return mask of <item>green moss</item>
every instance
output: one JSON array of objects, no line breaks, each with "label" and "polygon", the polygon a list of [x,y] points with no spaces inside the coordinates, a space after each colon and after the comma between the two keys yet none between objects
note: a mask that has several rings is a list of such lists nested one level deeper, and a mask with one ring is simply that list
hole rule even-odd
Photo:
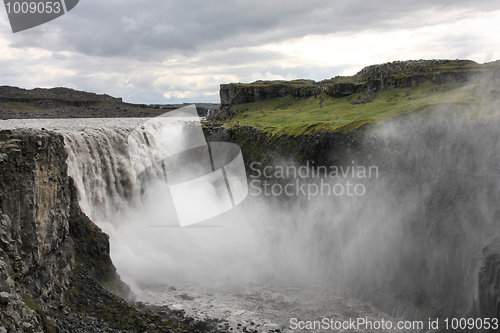
[{"label": "green moss", "polygon": [[110,102],[100,101],[96,101],[93,105],[93,107],[99,108],[103,108],[110,107],[112,106]]},{"label": "green moss", "polygon": [[13,272],[10,276],[13,281],[18,281],[20,280],[22,276],[20,272]]},{"label": "green moss", "polygon": [[28,308],[34,311],[38,319],[38,321],[42,327],[43,331],[47,333],[57,333],[57,328],[54,322],[53,322],[46,317],[41,306],[37,300],[25,293],[21,295],[23,301]]},{"label": "green moss", "polygon": [[196,322],[188,318],[184,318],[181,313],[176,313],[164,306],[158,310],[162,313],[155,312],[153,308],[137,305],[134,306],[104,289],[82,266],[76,268],[71,279],[69,292],[66,295],[66,302],[72,311],[94,317],[105,322],[111,327],[117,329],[138,332],[214,332],[215,322]]},{"label": "green moss", "polygon": [[116,294],[125,297],[129,292],[129,288],[121,281],[111,260],[109,253],[109,240],[107,235],[102,232],[100,228],[95,225],[84,213],[78,217],[74,218],[69,221],[70,230],[70,234],[75,244],[75,263],[77,267],[82,267],[92,275],[102,286]]},{"label": "green moss", "polygon": [[37,111],[41,109],[37,107],[35,107],[26,103],[20,102],[16,102],[8,101],[4,106],[4,108],[11,110],[18,111]]},{"label": "green moss", "polygon": [[49,333],[57,333],[58,331],[57,327],[55,323],[51,321],[46,319],[45,321],[44,332]]},{"label": "green moss", "polygon": [[42,313],[42,309],[39,303],[33,298],[27,294],[26,295],[25,293],[21,295],[22,298],[27,307],[36,312],[40,314]]}]

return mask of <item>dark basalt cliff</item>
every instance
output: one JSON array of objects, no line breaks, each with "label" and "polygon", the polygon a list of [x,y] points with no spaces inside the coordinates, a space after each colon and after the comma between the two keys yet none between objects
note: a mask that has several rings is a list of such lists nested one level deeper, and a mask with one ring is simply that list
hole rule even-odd
[{"label": "dark basalt cliff", "polygon": [[220,87],[221,106],[225,106],[241,104],[254,102],[285,96],[290,94],[296,97],[302,97],[311,96],[318,92],[321,92],[323,88],[316,82],[309,80],[298,80],[289,82],[283,81],[258,81],[251,84],[222,84]]},{"label": "dark basalt cliff", "polygon": [[63,136],[52,132],[25,129],[0,131],[0,332],[118,332],[139,331],[160,332],[204,332],[215,331],[212,324],[194,321],[166,308],[157,309],[138,306],[130,303],[130,289],[120,279],[109,255],[109,238],[80,210],[75,186],[67,173],[66,153]]},{"label": "dark basalt cliff", "polygon": [[303,164],[309,161],[313,161],[317,165],[342,165],[348,162],[353,154],[357,153],[361,150],[364,134],[361,132],[325,132],[312,135],[306,135],[294,136],[285,134],[281,135],[271,136],[257,129],[250,126],[243,126],[228,128],[215,124],[205,124],[204,131],[208,141],[217,142],[221,141],[230,142],[238,144],[241,148],[247,171],[249,171],[251,161],[258,161],[264,165],[271,164],[279,160],[295,161],[296,163]]},{"label": "dark basalt cliff", "polygon": [[483,266],[479,275],[479,293],[478,298],[479,316],[486,318],[500,318],[500,238],[496,238],[494,242],[483,250]]},{"label": "dark basalt cliff", "polygon": [[61,136],[45,132],[24,131],[0,131],[0,179],[1,241],[0,252],[1,324],[11,332],[47,330],[55,324],[46,318],[45,314],[49,309],[56,309],[63,305],[64,294],[68,287],[74,264],[74,244],[70,236],[69,226],[71,197],[71,187],[66,171],[66,154]]}]

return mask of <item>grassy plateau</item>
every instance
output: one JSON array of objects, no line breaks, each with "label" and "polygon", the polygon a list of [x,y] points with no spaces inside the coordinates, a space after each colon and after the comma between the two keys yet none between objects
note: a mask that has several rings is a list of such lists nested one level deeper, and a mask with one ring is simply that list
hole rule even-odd
[{"label": "grassy plateau", "polygon": [[234,105],[230,107],[231,118],[225,121],[225,125],[230,127],[247,126],[258,128],[264,132],[273,135],[285,134],[292,135],[311,134],[315,132],[334,131],[343,132],[357,130],[367,130],[388,120],[398,116],[437,112],[444,110],[454,109],[467,114],[473,118],[478,117],[482,118],[494,116],[499,107],[500,99],[500,84],[493,82],[486,84],[482,81],[473,81],[465,83],[448,83],[439,85],[429,81],[414,87],[388,89],[369,94],[365,93],[357,93],[338,98],[322,93],[315,96],[305,97],[294,97],[290,95],[262,101],[244,104]]}]

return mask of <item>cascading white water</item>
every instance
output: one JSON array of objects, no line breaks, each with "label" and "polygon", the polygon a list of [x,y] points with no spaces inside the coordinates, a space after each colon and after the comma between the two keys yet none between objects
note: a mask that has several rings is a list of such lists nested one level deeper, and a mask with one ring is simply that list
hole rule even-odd
[{"label": "cascading white water", "polygon": [[96,221],[110,221],[119,212],[132,205],[137,204],[138,191],[130,165],[130,161],[127,157],[126,139],[131,130],[119,128],[87,128],[81,132],[65,133],[65,142],[68,153],[68,173],[74,179],[79,192],[81,209]]},{"label": "cascading white water", "polygon": [[[171,300],[168,285],[202,295],[199,288],[215,293],[244,286],[252,286],[254,294],[265,306],[277,305],[282,316],[305,316],[313,299],[290,300],[285,287],[281,296],[275,286],[291,286],[300,290],[336,290],[372,301],[397,315],[404,313],[410,303],[432,312],[432,306],[461,311],[466,309],[474,297],[482,249],[499,233],[500,168],[496,152],[500,151],[499,127],[497,120],[473,121],[447,112],[443,117],[404,122],[394,121],[383,126],[365,140],[365,148],[352,164],[377,165],[380,177],[363,180],[367,192],[359,196],[319,196],[309,199],[302,196],[283,201],[264,196],[249,196],[242,205],[223,215],[191,228],[179,228],[168,189],[162,180],[148,182],[146,189],[135,182],[128,155],[127,137],[144,119],[55,120],[24,122],[23,126],[53,129],[63,133],[68,151],[68,172],[74,179],[79,190],[82,209],[111,236],[112,258],[122,277],[139,293],[155,289],[155,299]],[[338,313],[342,307],[337,294],[333,312]],[[192,209],[204,209],[204,202],[197,202]],[[273,302],[284,296],[282,305]]]}]

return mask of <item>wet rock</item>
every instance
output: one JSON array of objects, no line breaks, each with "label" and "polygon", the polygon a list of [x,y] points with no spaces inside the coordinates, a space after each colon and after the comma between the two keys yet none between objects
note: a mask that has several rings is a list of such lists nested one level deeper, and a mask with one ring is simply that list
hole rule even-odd
[{"label": "wet rock", "polygon": [[4,305],[8,303],[10,298],[10,294],[4,291],[3,291],[1,292],[0,293],[0,304],[3,304]]},{"label": "wet rock", "polygon": [[500,318],[500,238],[496,238],[493,242],[483,250],[483,265],[479,274],[479,287],[478,300],[479,316],[483,318]]}]

